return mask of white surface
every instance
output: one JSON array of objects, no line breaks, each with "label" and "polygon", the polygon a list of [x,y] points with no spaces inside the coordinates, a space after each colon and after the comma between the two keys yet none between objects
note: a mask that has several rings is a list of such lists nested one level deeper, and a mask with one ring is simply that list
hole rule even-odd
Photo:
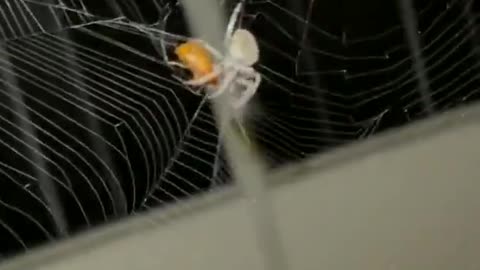
[{"label": "white surface", "polygon": [[[275,204],[280,226],[291,262],[295,269],[363,269],[368,270],[401,269],[409,270],[446,269],[480,269],[480,183],[479,162],[480,152],[476,142],[480,136],[480,126],[455,129],[450,132],[384,152],[369,155],[320,174],[304,176],[303,181],[275,190]],[[461,141],[458,137],[458,133],[463,134]]]},{"label": "white surface", "polygon": [[[463,118],[463,124],[457,124],[466,111],[458,112],[361,144],[343,148],[335,153],[294,166],[272,176],[271,192],[277,223],[281,230],[281,239],[288,253],[287,259],[291,269],[368,270],[404,270],[480,269],[480,179],[478,138],[480,137],[479,109],[468,109],[469,116]],[[147,217],[139,217],[54,247],[36,252],[5,264],[2,269],[118,269],[183,269],[261,269],[261,260],[254,237],[253,227],[245,200],[231,194],[221,196],[217,194],[210,205],[173,218],[168,223],[154,221],[168,212],[154,213]]]}]

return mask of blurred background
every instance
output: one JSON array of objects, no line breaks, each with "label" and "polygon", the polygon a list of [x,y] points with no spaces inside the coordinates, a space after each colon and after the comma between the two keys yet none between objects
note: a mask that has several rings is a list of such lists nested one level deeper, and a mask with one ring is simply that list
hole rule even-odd
[{"label": "blurred background", "polygon": [[[162,47],[163,43],[169,59],[175,47],[190,36],[180,2],[163,0],[3,0],[0,4],[0,81],[0,253],[3,258],[26,252],[34,247],[69,237],[96,227],[215,190],[228,188],[232,182],[232,173],[226,158],[210,103],[204,96],[191,93],[173,75],[187,78],[190,74],[168,67]],[[254,67],[262,74],[263,82],[248,108],[249,135],[260,145],[262,155],[272,170],[377,134],[395,127],[404,126],[476,100],[478,96],[478,41],[477,24],[478,2],[473,0],[435,0],[413,1],[410,10],[401,1],[307,0],[243,0],[240,26],[253,32],[260,45],[260,62]],[[218,1],[228,15],[239,1]]]}]

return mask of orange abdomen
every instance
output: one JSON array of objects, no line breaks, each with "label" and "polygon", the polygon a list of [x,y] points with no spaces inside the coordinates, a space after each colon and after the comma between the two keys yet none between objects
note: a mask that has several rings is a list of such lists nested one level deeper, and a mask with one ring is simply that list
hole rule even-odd
[{"label": "orange abdomen", "polygon": [[[176,48],[175,52],[180,62],[188,68],[191,72],[193,76],[193,79],[197,79],[209,74],[213,72],[215,64],[212,56],[209,51],[205,49],[202,45],[196,42],[190,41],[180,45]],[[217,85],[218,81],[218,78],[214,78],[207,83],[214,85]]]}]

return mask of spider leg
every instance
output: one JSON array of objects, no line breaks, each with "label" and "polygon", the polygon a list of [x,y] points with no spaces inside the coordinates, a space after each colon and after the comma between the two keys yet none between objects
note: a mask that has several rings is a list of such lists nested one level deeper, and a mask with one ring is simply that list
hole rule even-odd
[{"label": "spider leg", "polygon": [[196,91],[192,89],[189,87],[185,87],[187,91],[188,91],[197,96],[201,96],[202,95],[200,91]]},{"label": "spider leg", "polygon": [[252,97],[256,92],[261,82],[262,77],[261,76],[259,72],[253,71],[253,73],[250,73],[254,78],[253,82],[243,79],[238,79],[238,83],[245,85],[247,88],[242,94],[232,105],[235,109],[237,109],[243,107]]},{"label": "spider leg", "polygon": [[225,35],[225,41],[227,44],[228,46],[228,43],[234,31],[235,25],[239,17],[241,10],[243,2],[244,1],[239,1],[238,3],[232,12],[232,13],[229,20]]},{"label": "spider leg", "polygon": [[[196,91],[192,89],[188,86],[185,86],[186,90],[187,90],[195,95],[199,96],[200,95],[202,94],[198,91]],[[172,77],[181,83],[183,82],[183,79],[178,76],[174,75],[172,75]],[[182,84],[180,85],[184,86],[186,85]]]},{"label": "spider leg", "polygon": [[210,73],[200,77],[200,78],[190,80],[182,81],[184,84],[189,85],[195,85],[193,86],[203,85],[207,83],[213,79],[219,76],[219,75],[222,71],[222,68],[215,67],[215,69]]},{"label": "spider leg", "polygon": [[166,63],[170,66],[174,66],[179,67],[185,69],[186,69],[188,68],[184,65],[178,62],[174,61],[169,61]]},{"label": "spider leg", "polygon": [[229,88],[229,87],[234,81],[237,74],[237,72],[233,71],[229,71],[231,72],[223,72],[224,76],[221,81],[221,84],[215,90],[213,94],[209,95],[209,98],[215,98],[219,96]]},{"label": "spider leg", "polygon": [[[172,61],[166,63],[170,66],[175,66],[185,69],[187,69],[188,68],[184,65],[178,62]],[[172,77],[178,81],[182,83],[184,83],[185,80],[184,80],[180,77],[174,74],[172,74],[171,77]],[[191,91],[191,92],[196,93],[195,91]]]}]

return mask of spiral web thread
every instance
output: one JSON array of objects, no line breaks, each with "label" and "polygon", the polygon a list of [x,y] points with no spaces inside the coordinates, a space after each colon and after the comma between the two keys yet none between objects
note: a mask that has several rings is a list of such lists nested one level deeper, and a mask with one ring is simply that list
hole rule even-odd
[{"label": "spiral web thread", "polygon": [[[134,1],[82,0],[5,0],[0,5],[0,18],[2,85],[0,140],[1,147],[0,238],[5,240],[0,246],[0,253],[10,254],[128,215],[215,188],[230,181],[230,170],[225,159],[209,102],[187,90],[173,78],[157,46],[162,39],[169,50],[188,35],[181,21],[181,10],[174,1],[146,0],[140,5]],[[430,1],[413,6],[399,5],[401,15],[387,27],[363,33],[350,24],[343,28],[325,19],[332,10],[318,1],[260,1],[246,1],[241,24],[255,33],[270,33],[257,36],[262,52],[262,60],[256,67],[262,74],[263,82],[248,117],[252,125],[254,138],[262,147],[262,151],[272,166],[277,166],[344,143],[368,137],[373,133],[442,111],[476,98],[477,70],[476,19],[473,0]],[[381,18],[400,13],[396,10],[382,9]],[[235,3],[226,1],[225,6],[229,11]]]}]

